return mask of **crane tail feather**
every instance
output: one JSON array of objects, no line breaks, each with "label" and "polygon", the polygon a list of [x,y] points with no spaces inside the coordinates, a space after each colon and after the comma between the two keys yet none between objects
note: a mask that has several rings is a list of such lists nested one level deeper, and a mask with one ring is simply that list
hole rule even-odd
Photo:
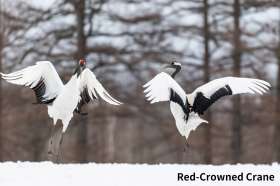
[{"label": "crane tail feather", "polygon": [[187,140],[191,131],[196,130],[196,129],[200,124],[204,123],[208,123],[209,122],[205,120],[201,118],[200,118],[198,114],[191,113],[189,116],[186,126],[187,126],[186,129],[185,136],[186,140]]}]

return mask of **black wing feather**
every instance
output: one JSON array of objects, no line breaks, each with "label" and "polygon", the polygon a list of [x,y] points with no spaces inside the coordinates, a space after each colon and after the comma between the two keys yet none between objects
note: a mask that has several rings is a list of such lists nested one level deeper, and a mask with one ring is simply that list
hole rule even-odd
[{"label": "black wing feather", "polygon": [[172,89],[170,89],[170,101],[171,101],[180,105],[182,109],[185,114],[185,118],[187,121],[189,114],[190,110],[189,108],[189,104],[187,98],[186,99],[186,106],[184,103],[181,97]]},{"label": "black wing feather", "polygon": [[232,91],[229,85],[227,85],[217,90],[214,94],[210,96],[210,99],[206,98],[203,94],[202,92],[198,92],[196,96],[192,107],[192,111],[193,111],[201,115],[215,102],[222,97],[230,95],[232,95]]},{"label": "black wing feather", "polygon": [[[83,106],[91,101],[91,98],[88,92],[88,89],[85,87],[81,93],[80,95],[81,99],[78,104],[75,110],[76,113],[81,114],[82,114],[81,111],[81,109]],[[95,99],[98,99],[93,95],[91,96]]]},{"label": "black wing feather", "polygon": [[43,97],[46,91],[46,86],[43,78],[41,78],[35,87],[32,88],[35,94],[37,101],[38,102],[34,104],[50,104],[57,98],[55,97],[51,99],[45,100],[44,97]]}]

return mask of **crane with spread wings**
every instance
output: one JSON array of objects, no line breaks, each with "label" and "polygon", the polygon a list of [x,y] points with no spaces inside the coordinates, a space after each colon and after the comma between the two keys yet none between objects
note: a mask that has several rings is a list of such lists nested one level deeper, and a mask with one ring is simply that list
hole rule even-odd
[{"label": "crane with spread wings", "polygon": [[61,120],[63,125],[62,132],[62,136],[60,140],[60,145],[63,138],[63,134],[66,130],[73,116],[73,111],[84,116],[86,113],[81,112],[81,108],[92,100],[97,99],[99,96],[108,103],[115,105],[120,105],[122,103],[113,98],[105,89],[90,69],[86,67],[86,61],[82,58],[78,64],[76,69],[70,80],[64,85],[59,76],[52,63],[48,61],[40,61],[33,65],[12,73],[7,74],[1,73],[1,77],[8,82],[13,84],[26,86],[34,90],[37,101],[37,104],[45,104],[48,108],[48,114],[53,120],[53,124],[56,125],[57,121]]},{"label": "crane with spread wings", "polygon": [[175,120],[176,126],[180,134],[187,139],[191,131],[196,129],[201,123],[209,123],[200,117],[211,105],[221,98],[225,96],[248,93],[249,94],[262,94],[268,91],[271,86],[268,82],[258,79],[235,77],[225,77],[213,80],[197,88],[190,94],[186,94],[182,88],[174,79],[176,75],[181,69],[181,64],[176,62],[172,62],[171,64],[166,66],[166,68],[171,68],[176,70],[170,76],[168,73],[162,72],[156,75],[153,79],[146,83],[143,87],[145,88],[144,92],[147,99],[151,104],[158,102],[169,101],[170,105],[171,112]]}]

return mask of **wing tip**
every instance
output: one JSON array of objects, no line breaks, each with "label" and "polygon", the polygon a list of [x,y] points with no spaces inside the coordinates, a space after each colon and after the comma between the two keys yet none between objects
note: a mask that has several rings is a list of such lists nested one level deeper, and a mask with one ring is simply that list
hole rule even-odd
[{"label": "wing tip", "polygon": [[7,76],[9,75],[2,72],[0,72],[1,77]]},{"label": "wing tip", "polygon": [[[113,105],[119,106],[125,104],[123,102],[119,102],[119,101]],[[117,101],[117,100],[116,99],[116,101]]]},{"label": "wing tip", "polygon": [[116,105],[122,105],[123,103],[113,98],[109,93],[105,91],[104,94],[111,102],[111,104]]},{"label": "wing tip", "polygon": [[147,88],[150,84],[149,85],[150,82],[145,83],[147,84],[142,85],[143,88]]},{"label": "wing tip", "polygon": [[272,85],[270,83],[263,80],[257,80],[253,82],[256,86],[257,84],[257,89],[262,93],[258,93],[262,95],[268,93],[268,92],[272,87]]}]

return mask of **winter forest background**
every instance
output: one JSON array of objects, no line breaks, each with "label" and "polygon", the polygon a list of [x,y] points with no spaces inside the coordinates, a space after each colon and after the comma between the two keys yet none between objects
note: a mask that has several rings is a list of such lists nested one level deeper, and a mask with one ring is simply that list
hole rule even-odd
[{"label": "winter forest background", "polygon": [[[215,164],[232,163],[270,163],[276,161],[280,162],[280,0],[155,0],[151,1],[137,0],[54,0],[43,1],[35,0],[0,0],[0,69],[4,72],[9,72],[31,65],[40,60],[49,60],[54,63],[64,81],[67,81],[72,74],[79,58],[85,57],[90,67],[104,86],[116,98],[126,104],[120,107],[111,106],[100,100],[88,105],[86,109],[89,114],[86,118],[76,114],[67,130],[63,143],[63,162],[115,162],[138,163],[211,163]],[[244,96],[224,99],[213,105],[204,117],[209,121],[209,125],[204,124],[191,134],[188,142],[190,147],[186,148],[186,140],[178,134],[168,103],[162,103],[150,106],[144,99],[142,85],[160,71],[162,64],[171,62],[173,60],[183,63],[183,68],[177,79],[186,91],[191,91],[196,87],[212,79],[225,76],[244,76],[264,79],[273,85],[271,92],[263,96]],[[0,161],[47,161],[46,153],[52,122],[48,117],[46,107],[32,104],[35,100],[32,90],[1,81]]]}]

